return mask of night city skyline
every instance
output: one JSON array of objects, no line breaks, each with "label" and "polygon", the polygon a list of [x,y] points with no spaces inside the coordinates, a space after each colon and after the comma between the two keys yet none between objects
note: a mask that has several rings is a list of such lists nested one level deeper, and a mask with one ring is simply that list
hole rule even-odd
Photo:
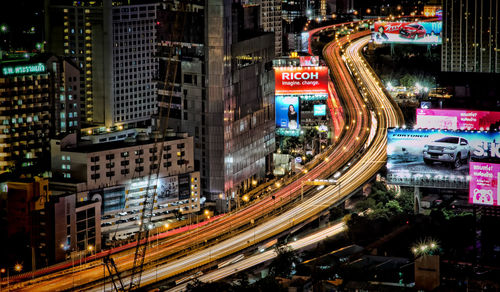
[{"label": "night city skyline", "polygon": [[0,216],[3,238],[0,255],[0,291],[482,291],[500,290],[500,88],[499,0],[241,0],[18,0],[0,8]]}]

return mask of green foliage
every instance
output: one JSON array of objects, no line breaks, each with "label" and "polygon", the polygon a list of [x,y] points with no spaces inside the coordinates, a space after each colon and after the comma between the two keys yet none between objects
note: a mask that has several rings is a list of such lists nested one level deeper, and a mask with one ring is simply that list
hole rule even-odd
[{"label": "green foliage", "polygon": [[226,282],[222,281],[210,282],[203,282],[197,279],[187,284],[186,289],[187,292],[269,292],[283,292],[287,291],[275,278],[272,274],[251,284],[250,285],[245,275],[240,275],[240,277],[231,283]]},{"label": "green foliage", "polygon": [[403,210],[398,201],[396,200],[391,200],[385,204],[385,208],[387,208],[387,209],[391,215],[395,215],[399,214],[403,212]]},{"label": "green foliage", "polygon": [[413,192],[409,191],[409,190],[402,188],[400,193],[398,197],[395,199],[398,201],[399,205],[402,209],[402,213],[407,214],[412,214],[414,210],[414,196]]},{"label": "green foliage", "polygon": [[297,253],[289,246],[285,244],[281,243],[281,244],[276,245],[275,250],[276,256],[274,260],[270,264],[269,269],[271,275],[276,276],[285,277],[289,277],[293,270],[293,266],[300,264],[300,259]]}]

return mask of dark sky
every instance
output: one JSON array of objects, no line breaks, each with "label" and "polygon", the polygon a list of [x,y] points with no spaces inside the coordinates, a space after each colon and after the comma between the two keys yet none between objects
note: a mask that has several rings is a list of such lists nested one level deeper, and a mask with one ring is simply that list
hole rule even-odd
[{"label": "dark sky", "polygon": [[[40,42],[42,39],[44,19],[43,12],[43,0],[16,0],[12,1],[3,1],[0,5],[0,25],[7,25],[7,32],[0,32],[0,45],[3,50],[20,50],[25,49],[29,51],[33,49],[36,42]],[[35,27],[34,33],[30,28]]]}]

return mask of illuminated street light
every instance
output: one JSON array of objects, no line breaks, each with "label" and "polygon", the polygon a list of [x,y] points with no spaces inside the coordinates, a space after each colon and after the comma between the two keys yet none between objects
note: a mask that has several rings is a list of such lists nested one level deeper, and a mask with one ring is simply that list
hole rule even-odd
[{"label": "illuminated street light", "polygon": [[22,271],[23,267],[21,264],[17,263],[14,267],[14,269],[17,273],[18,272]]},{"label": "illuminated street light", "polygon": [[438,244],[433,240],[425,240],[418,243],[411,248],[412,251],[415,256],[420,256],[436,254],[435,253],[439,248]]}]

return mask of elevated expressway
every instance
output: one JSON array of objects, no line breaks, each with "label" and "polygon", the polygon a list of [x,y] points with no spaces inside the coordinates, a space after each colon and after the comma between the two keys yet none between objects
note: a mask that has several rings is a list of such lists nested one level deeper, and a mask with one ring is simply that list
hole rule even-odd
[{"label": "elevated expressway", "polygon": [[[316,215],[358,188],[367,180],[375,174],[385,161],[386,126],[396,126],[402,122],[402,116],[386,98],[379,81],[371,72],[359,54],[359,50],[367,40],[363,36],[367,34],[362,32],[350,36],[352,40],[360,38],[344,49],[350,42],[349,37],[336,40],[325,47],[324,54],[330,68],[338,93],[344,104],[344,111],[347,117],[343,135],[336,145],[322,156],[314,167],[301,176],[296,176],[287,184],[274,193],[274,199],[270,196],[254,202],[247,207],[217,220],[198,229],[158,241],[156,245],[148,251],[141,285],[145,285],[189,271],[194,270],[216,260],[235,253],[278,234]],[[37,278],[14,284],[10,287],[20,291],[59,291],[76,289],[81,290],[109,291],[114,290],[100,259],[87,264],[82,268],[71,268]],[[325,188],[300,202],[301,181],[329,178],[341,169],[345,170],[337,179],[337,184]],[[112,256],[124,278],[124,284],[128,283],[127,271],[131,268],[133,261],[133,249],[118,253]],[[282,206],[289,203],[292,207],[282,212],[277,212]],[[344,166],[356,156],[348,170]],[[353,73],[358,82],[354,82],[350,71],[356,68]],[[365,88],[361,96],[358,86]],[[369,108],[375,110],[375,120]],[[347,59],[348,68],[343,59]]]},{"label": "elevated expressway", "polygon": [[[347,45],[344,51],[345,59],[353,73],[356,83],[360,86],[360,90],[367,99],[372,101],[372,109],[375,113],[376,121],[381,127],[376,127],[373,144],[362,159],[352,167],[359,169],[354,174],[361,170],[365,169],[371,174],[374,169],[376,172],[385,160],[386,127],[392,127],[399,126],[403,121],[402,114],[399,108],[392,103],[386,96],[379,79],[373,73],[366,63],[360,52],[370,39],[360,34],[351,37],[354,41]],[[262,253],[258,253],[244,259],[234,264],[220,268],[198,277],[199,280],[205,282],[218,280],[273,259],[276,255],[274,250],[269,250]],[[303,248],[309,245],[314,245],[320,241],[344,231],[346,227],[344,223],[339,223],[332,226],[316,232],[296,241],[288,244],[294,249],[298,249]],[[339,52],[335,50],[336,41],[326,46],[324,50],[325,58],[329,61],[334,61]],[[187,283],[183,283],[169,290],[170,291],[183,291]],[[352,175],[352,179],[356,179],[356,175]],[[370,160],[369,155],[373,155],[371,158],[376,160]]]}]

